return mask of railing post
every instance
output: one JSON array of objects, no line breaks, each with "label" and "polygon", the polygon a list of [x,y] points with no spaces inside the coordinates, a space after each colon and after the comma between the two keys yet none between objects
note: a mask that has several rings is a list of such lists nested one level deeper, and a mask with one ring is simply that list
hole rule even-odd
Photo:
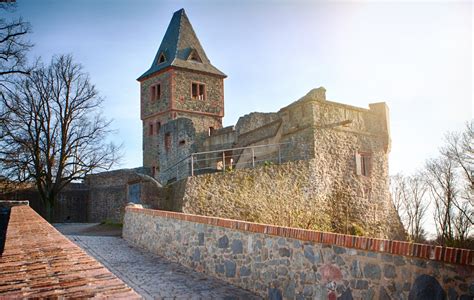
[{"label": "railing post", "polygon": [[191,154],[191,176],[194,176],[194,163],[193,154]]},{"label": "railing post", "polygon": [[255,167],[255,154],[253,146],[251,149],[252,149],[252,167]]},{"label": "railing post", "polygon": [[222,152],[223,167],[223,173],[225,173],[225,152]]}]

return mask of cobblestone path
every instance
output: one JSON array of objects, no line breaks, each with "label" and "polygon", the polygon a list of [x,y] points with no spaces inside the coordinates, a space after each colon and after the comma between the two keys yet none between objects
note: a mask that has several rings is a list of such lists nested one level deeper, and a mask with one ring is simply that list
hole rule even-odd
[{"label": "cobblestone path", "polygon": [[222,281],[194,271],[155,255],[151,254],[133,246],[121,238],[113,236],[99,236],[67,235],[71,240],[108,268],[112,272],[131,287],[144,298],[151,299],[261,299],[253,294]]}]

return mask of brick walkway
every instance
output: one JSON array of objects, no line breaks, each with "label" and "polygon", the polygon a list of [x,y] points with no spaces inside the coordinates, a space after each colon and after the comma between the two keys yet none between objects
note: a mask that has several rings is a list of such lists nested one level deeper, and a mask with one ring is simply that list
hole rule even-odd
[{"label": "brick walkway", "polygon": [[146,299],[261,299],[250,292],[243,290],[219,280],[191,270],[182,266],[134,247],[120,237],[100,236],[68,235],[70,239],[94,257]]},{"label": "brick walkway", "polygon": [[0,299],[35,298],[112,298],[137,299],[141,298],[134,291],[95,260],[57,231],[27,205],[12,207],[8,225],[4,252],[0,257]]}]

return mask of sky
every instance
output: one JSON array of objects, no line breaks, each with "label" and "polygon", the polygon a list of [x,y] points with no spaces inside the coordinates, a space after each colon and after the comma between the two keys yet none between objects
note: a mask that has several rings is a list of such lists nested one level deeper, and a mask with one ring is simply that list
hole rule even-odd
[{"label": "sky", "polygon": [[85,0],[53,1],[17,0],[18,10],[5,17],[21,16],[31,23],[33,31],[29,38],[35,45],[29,53],[30,60],[40,57],[47,63],[56,54],[72,54],[76,62],[81,64],[105,100],[103,110],[106,117],[113,120],[112,126],[117,132],[111,139],[124,147],[124,158],[119,168],[132,168],[142,166],[142,142],[139,109],[139,83],[135,80],[150,67],[173,13],[184,8],[211,63],[229,76],[225,81],[225,109],[224,126],[235,124],[239,117],[254,111],[274,112],[300,98],[313,88],[324,86],[328,100],[368,108],[368,103],[385,102],[389,105],[392,142],[389,165],[391,175],[402,171],[407,174],[422,168],[427,158],[436,156],[446,131],[462,131],[466,122],[473,118],[473,9],[471,1],[412,2],[408,1],[271,1],[267,0],[217,1]]}]

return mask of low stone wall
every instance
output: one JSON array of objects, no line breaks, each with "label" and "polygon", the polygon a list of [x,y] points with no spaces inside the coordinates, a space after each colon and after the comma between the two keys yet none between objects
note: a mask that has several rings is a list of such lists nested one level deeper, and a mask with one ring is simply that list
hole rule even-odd
[{"label": "low stone wall", "polygon": [[[230,172],[207,174],[187,178],[178,184],[174,184],[170,187],[178,192],[173,193],[179,197],[170,198],[174,211],[202,215],[307,229],[392,239],[404,239],[404,230],[397,213],[388,197],[382,195],[367,197],[356,193],[362,189],[360,186],[349,187],[321,168],[321,161],[316,159],[289,162],[279,165],[264,166],[251,169],[241,169]],[[156,208],[168,210],[165,206]]]},{"label": "low stone wall", "polygon": [[[206,273],[271,299],[335,299],[339,297],[343,299],[446,299],[471,299],[474,295],[474,251],[354,236],[259,224],[241,221],[155,210],[127,207],[124,222],[123,237],[134,244],[199,271]],[[441,294],[446,298],[436,298]]]}]

